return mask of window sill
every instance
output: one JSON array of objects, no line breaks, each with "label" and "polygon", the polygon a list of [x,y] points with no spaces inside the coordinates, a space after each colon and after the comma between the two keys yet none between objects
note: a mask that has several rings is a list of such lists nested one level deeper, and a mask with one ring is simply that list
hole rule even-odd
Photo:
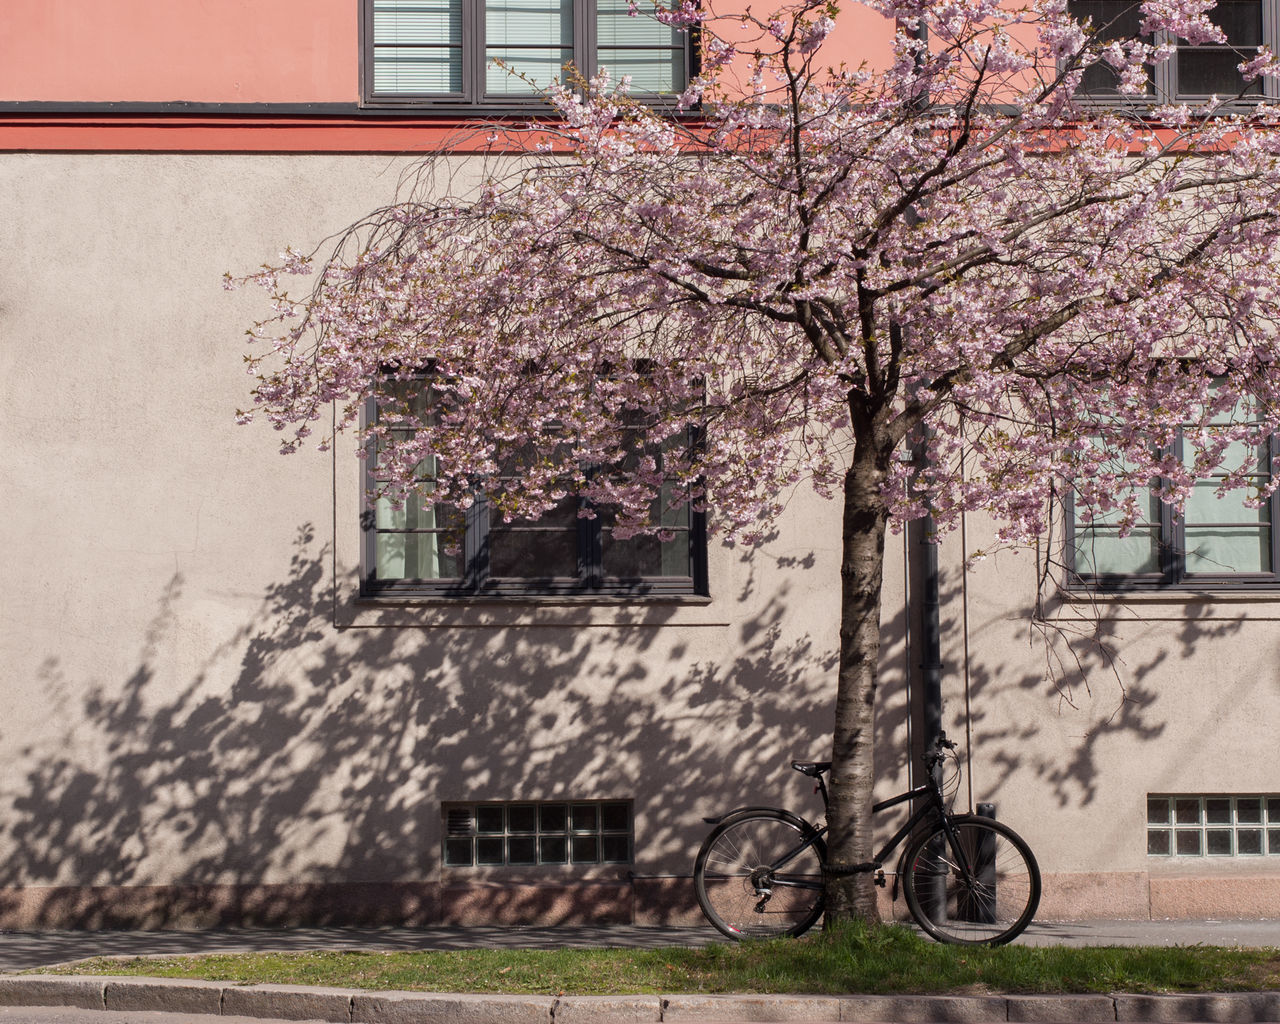
[{"label": "window sill", "polygon": [[684,627],[729,626],[727,603],[701,595],[616,596],[607,595],[472,597],[462,598],[382,596],[363,596],[353,593],[345,600],[340,595],[335,608],[335,625],[340,627],[495,628],[526,627]]},{"label": "window sill", "polygon": [[1059,587],[1046,604],[1043,615],[1045,621],[1160,621],[1183,622],[1190,618],[1200,621],[1280,621],[1280,584],[1260,584],[1251,587],[1211,588],[1174,588],[1131,590],[1099,590]]},{"label": "window sill", "polygon": [[1192,585],[1172,585],[1161,587],[1135,587],[1131,589],[1109,588],[1095,588],[1084,586],[1059,587],[1058,598],[1068,603],[1122,602],[1163,603],[1192,603],[1201,604],[1224,601],[1241,603],[1280,602],[1280,581],[1252,584]]}]

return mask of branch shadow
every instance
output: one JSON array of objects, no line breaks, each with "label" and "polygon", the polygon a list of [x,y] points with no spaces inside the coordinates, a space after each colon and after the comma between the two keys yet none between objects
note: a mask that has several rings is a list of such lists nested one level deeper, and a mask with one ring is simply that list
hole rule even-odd
[{"label": "branch shadow", "polygon": [[[162,678],[159,650],[179,636],[192,606],[183,576],[174,574],[159,597],[133,670],[123,680],[67,678],[57,657],[46,659],[38,685],[57,705],[57,732],[28,742],[3,790],[5,860],[0,866],[0,921],[19,928],[429,924],[463,914],[479,890],[494,920],[681,919],[690,909],[687,877],[709,813],[758,798],[786,804],[795,793],[786,759],[828,748],[835,656],[827,638],[815,638],[789,621],[787,587],[754,598],[755,613],[726,630],[681,631],[652,628],[337,629],[332,625],[331,552],[308,526],[299,531],[288,576],[269,587],[236,633],[219,644],[188,679]],[[443,801],[582,799],[633,800],[635,865],[530,870],[512,886],[506,876],[441,867]],[[566,905],[562,890],[572,883],[599,906]]]}]

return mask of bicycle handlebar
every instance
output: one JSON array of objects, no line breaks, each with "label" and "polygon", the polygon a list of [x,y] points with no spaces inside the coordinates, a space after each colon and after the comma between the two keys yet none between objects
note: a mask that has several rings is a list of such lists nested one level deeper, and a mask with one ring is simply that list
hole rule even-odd
[{"label": "bicycle handlebar", "polygon": [[931,749],[925,756],[926,767],[931,771],[946,758],[946,751],[953,751],[957,749],[958,744],[948,739],[944,731],[940,730]]}]

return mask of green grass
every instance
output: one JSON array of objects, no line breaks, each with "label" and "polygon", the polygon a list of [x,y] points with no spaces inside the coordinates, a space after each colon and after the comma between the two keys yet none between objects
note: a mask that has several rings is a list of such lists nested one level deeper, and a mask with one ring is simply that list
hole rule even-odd
[{"label": "green grass", "polygon": [[604,949],[261,953],[95,959],[33,973],[130,975],[253,983],[282,983],[371,989],[528,994],[734,993],[984,993],[1199,992],[1280,989],[1280,949],[1246,949],[1200,946],[1161,948],[1081,948],[1008,946],[996,949],[944,946],[921,939],[903,926],[851,926],[801,939],[658,950]]}]

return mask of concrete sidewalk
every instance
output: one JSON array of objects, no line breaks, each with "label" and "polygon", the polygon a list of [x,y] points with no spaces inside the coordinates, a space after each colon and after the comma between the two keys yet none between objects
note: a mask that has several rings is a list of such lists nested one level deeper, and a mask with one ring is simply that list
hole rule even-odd
[{"label": "concrete sidewalk", "polygon": [[[534,927],[492,926],[470,927],[239,929],[199,931],[0,932],[0,972],[13,972],[101,956],[177,955],[222,952],[332,950],[438,950],[480,948],[659,948],[667,946],[694,947],[727,940],[710,927],[653,927],[622,925],[588,926]],[[1016,945],[1121,946],[1223,945],[1280,948],[1280,919],[1249,921],[1106,921],[1034,922],[1016,941]]]},{"label": "concrete sidewalk", "polygon": [[[492,996],[395,992],[108,977],[0,976],[0,1006],[62,1006],[88,1009],[378,1024],[631,1024],[734,1021],[881,1022],[1280,1021],[1280,992],[1163,996],[1117,995],[1061,996],[734,996],[664,995],[591,997],[569,996]],[[599,926],[554,928],[305,929],[192,932],[0,933],[0,968],[11,971],[97,956],[174,955],[243,950],[537,948],[626,946],[636,948],[703,945],[720,937],[710,929]],[[1280,946],[1280,921],[1228,922],[1037,922],[1018,942],[1033,945],[1213,945]]]}]

